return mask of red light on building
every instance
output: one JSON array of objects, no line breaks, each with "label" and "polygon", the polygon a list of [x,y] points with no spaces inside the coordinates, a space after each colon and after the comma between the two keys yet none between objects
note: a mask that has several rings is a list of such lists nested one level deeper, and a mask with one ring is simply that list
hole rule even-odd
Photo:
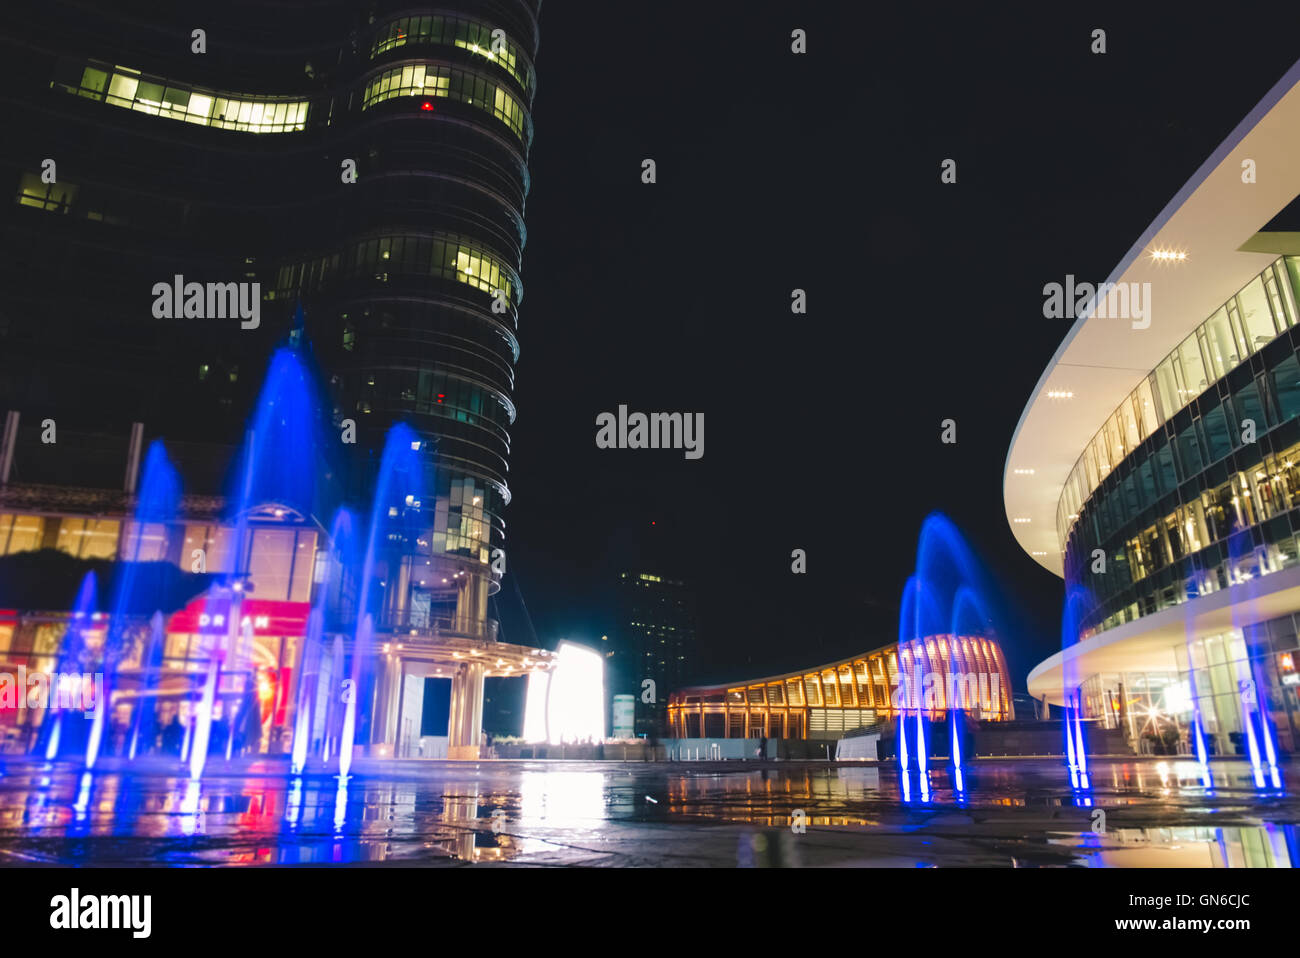
[{"label": "red light on building", "polygon": [[422,111],[430,112],[434,110],[434,104],[430,101],[426,100],[421,103],[421,107],[420,107]]}]

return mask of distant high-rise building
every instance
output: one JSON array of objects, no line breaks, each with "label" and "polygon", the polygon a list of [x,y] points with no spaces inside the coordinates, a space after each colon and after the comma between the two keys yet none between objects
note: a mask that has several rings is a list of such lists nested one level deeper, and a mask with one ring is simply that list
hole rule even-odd
[{"label": "distant high-rise building", "polygon": [[[642,571],[621,572],[617,584],[617,626],[611,640],[614,644],[608,674],[611,694],[632,693],[636,700],[635,730],[638,735],[662,734],[666,726],[666,709],[669,692],[683,685],[696,651],[697,629],[693,594],[684,582],[661,574]],[[654,703],[645,702],[645,680],[654,681]]]}]

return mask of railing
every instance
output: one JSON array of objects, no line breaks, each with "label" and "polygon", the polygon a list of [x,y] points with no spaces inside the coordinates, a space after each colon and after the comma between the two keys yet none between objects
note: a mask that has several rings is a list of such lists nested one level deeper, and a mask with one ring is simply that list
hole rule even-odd
[{"label": "railing", "polygon": [[498,638],[498,622],[493,619],[479,619],[472,617],[438,617],[414,610],[385,613],[376,621],[376,628],[383,631],[398,632],[409,632],[413,630],[421,636],[467,637],[496,642]]}]

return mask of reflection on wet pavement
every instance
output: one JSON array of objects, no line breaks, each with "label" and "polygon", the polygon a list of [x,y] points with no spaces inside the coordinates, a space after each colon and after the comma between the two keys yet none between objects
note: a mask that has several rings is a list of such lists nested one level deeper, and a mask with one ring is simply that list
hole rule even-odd
[{"label": "reflection on wet pavement", "polygon": [[263,864],[341,864],[448,865],[474,863],[628,866],[843,865],[886,866],[1081,866],[1288,867],[1300,857],[1296,834],[1297,806],[1286,790],[1257,791],[1246,762],[1214,762],[1207,788],[1194,761],[1094,760],[1089,790],[1072,790],[1062,765],[1048,760],[990,760],[974,763],[957,789],[945,768],[933,770],[923,789],[915,774],[903,780],[891,765],[807,763],[358,762],[345,789],[328,774],[291,778],[283,764],[261,761],[212,770],[201,783],[190,783],[175,766],[137,764],[126,774],[109,765],[90,775],[71,765],[7,758],[0,760],[0,864],[240,865]]}]

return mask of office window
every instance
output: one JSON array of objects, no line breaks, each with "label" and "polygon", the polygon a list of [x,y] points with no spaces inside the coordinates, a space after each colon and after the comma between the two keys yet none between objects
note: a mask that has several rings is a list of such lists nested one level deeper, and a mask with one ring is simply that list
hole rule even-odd
[{"label": "office window", "polygon": [[43,183],[39,174],[21,174],[16,202],[21,205],[58,213],[68,213],[78,192],[78,187],[65,182],[51,183]]},{"label": "office window", "polygon": [[4,547],[0,554],[11,554],[36,550],[40,548],[45,526],[45,517],[25,515],[0,516],[0,546]]},{"label": "office window", "polygon": [[1284,421],[1300,415],[1300,363],[1295,356],[1291,354],[1270,373],[1281,414]]},{"label": "office window", "polygon": [[527,145],[531,137],[524,109],[512,95],[483,78],[445,64],[425,63],[404,65],[387,70],[371,78],[364,87],[361,98],[361,110],[368,109],[383,101],[400,96],[443,97],[474,106],[492,114],[505,123]]},{"label": "office window", "polygon": [[92,65],[84,69],[79,85],[75,87],[55,81],[55,87],[132,111],[196,124],[256,133],[274,133],[296,131],[305,129],[308,101],[285,98],[251,98],[199,89],[187,84],[143,76],[139,71],[122,66]]},{"label": "office window", "polygon": [[1277,331],[1274,325],[1268,298],[1261,279],[1257,276],[1239,292],[1237,298],[1240,305],[1243,329],[1251,346],[1251,352],[1256,351],[1276,337]]}]

